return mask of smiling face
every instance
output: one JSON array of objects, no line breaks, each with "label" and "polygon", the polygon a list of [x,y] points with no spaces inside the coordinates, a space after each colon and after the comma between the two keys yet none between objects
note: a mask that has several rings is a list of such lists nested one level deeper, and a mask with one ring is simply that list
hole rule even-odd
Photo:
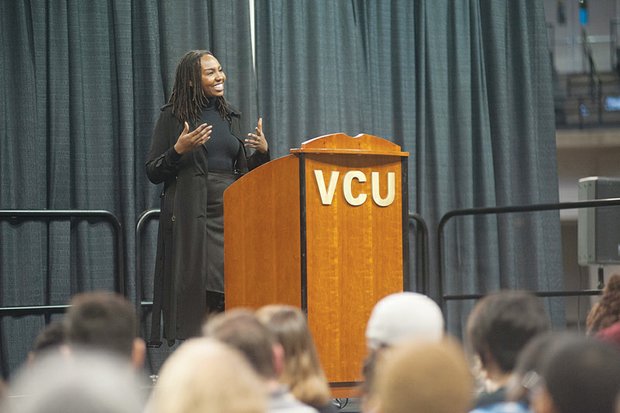
[{"label": "smiling face", "polygon": [[224,95],[224,85],[226,78],[226,76],[218,60],[213,55],[206,54],[200,59],[201,67],[201,83],[203,91],[207,97],[219,97]]}]

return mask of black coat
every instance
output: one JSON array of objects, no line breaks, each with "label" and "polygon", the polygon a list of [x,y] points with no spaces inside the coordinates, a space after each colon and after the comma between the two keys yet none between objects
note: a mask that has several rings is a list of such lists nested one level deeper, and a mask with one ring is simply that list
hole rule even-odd
[{"label": "black coat", "polygon": [[[155,184],[164,183],[161,199],[161,207],[154,284],[151,342],[160,342],[160,315],[163,310],[164,336],[167,340],[184,339],[198,334],[206,309],[205,295],[206,291],[207,259],[206,243],[207,237],[206,217],[207,199],[207,152],[204,146],[180,156],[173,147],[183,129],[183,123],[172,114],[172,105],[165,105],[162,110],[155,128],[146,166],[147,177]],[[240,113],[233,111],[230,117],[230,131],[241,143],[235,164],[235,173],[240,175],[269,160],[269,153],[255,152],[251,157],[247,157],[240,131]]]}]

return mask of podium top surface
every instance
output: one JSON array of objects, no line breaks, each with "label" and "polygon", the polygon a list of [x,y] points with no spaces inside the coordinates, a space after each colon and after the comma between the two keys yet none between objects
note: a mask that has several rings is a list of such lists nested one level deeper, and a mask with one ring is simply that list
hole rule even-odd
[{"label": "podium top surface", "polygon": [[393,143],[385,139],[372,135],[362,134],[352,137],[343,133],[337,133],[313,138],[302,143],[300,148],[294,148],[289,151],[294,154],[303,153],[359,154],[360,155],[382,155],[406,157],[410,154],[402,151],[400,146]]}]

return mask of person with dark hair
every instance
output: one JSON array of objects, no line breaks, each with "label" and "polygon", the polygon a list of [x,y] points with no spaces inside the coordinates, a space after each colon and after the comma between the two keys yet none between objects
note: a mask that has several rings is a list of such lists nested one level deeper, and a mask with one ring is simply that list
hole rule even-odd
[{"label": "person with dark hair", "polygon": [[539,371],[547,355],[553,352],[557,346],[575,335],[571,333],[561,332],[561,333],[549,331],[544,333],[539,334],[532,338],[519,353],[515,366],[506,385],[506,400],[482,406],[469,413],[530,413],[530,400],[532,395],[530,392],[531,379],[536,377],[534,372]]},{"label": "person with dark hair", "polygon": [[586,320],[586,326],[588,334],[594,335],[600,331],[605,329],[620,321],[620,274],[613,274],[609,279],[598,302],[594,304],[589,313]]},{"label": "person with dark hair", "polygon": [[550,321],[540,300],[532,294],[524,291],[501,291],[489,295],[481,299],[475,306],[468,318],[466,334],[470,350],[478,357],[490,388],[481,393],[476,404],[476,408],[487,408],[492,409],[493,404],[505,402],[506,385],[516,364],[517,356],[530,340],[539,334],[550,330]]},{"label": "person with dark hair", "polygon": [[524,408],[529,408],[529,402],[530,396],[528,387],[528,382],[532,372],[539,371],[548,352],[552,351],[565,337],[572,337],[572,333],[561,333],[549,331],[538,335],[530,340],[519,354],[516,363],[506,387],[506,395],[507,403],[513,402],[521,404]]},{"label": "person with dark hair", "polygon": [[585,412],[608,413],[615,413],[617,400],[620,393],[620,353],[613,345],[588,337],[575,336],[565,340],[552,351],[548,351],[540,369],[532,374],[537,380],[530,380],[529,386],[532,390],[531,396],[533,410],[537,413],[581,413]]},{"label": "person with dark hair", "polygon": [[69,347],[86,348],[107,351],[130,361],[135,368],[139,369],[143,367],[146,349],[144,341],[137,336],[138,330],[138,324],[135,309],[129,301],[117,293],[105,292],[90,292],[75,295],[70,302],[70,307],[67,311],[64,320],[66,332],[66,339]]},{"label": "person with dark hair", "polygon": [[[242,138],[241,129],[241,114],[224,97],[226,76],[220,63],[211,52],[204,50],[193,50],[186,53],[178,64],[172,93],[168,102],[162,109],[154,131],[146,166],[146,173],[151,182],[164,185],[161,195],[161,210],[155,271],[151,341],[160,342],[160,319],[163,312],[164,328],[163,336],[169,341],[188,338],[199,334],[201,324],[206,313],[222,311],[224,307],[223,240],[223,191],[244,173],[268,161],[270,157],[261,118],[253,132]],[[246,152],[246,147],[255,151],[250,157]]]},{"label": "person with dark hair", "polygon": [[318,413],[317,410],[301,402],[294,397],[287,386],[279,382],[279,378],[284,368],[284,352],[282,347],[276,340],[273,334],[266,326],[261,323],[255,314],[248,310],[234,309],[210,317],[203,329],[203,333],[206,337],[215,339],[228,345],[240,351],[263,380],[269,393],[269,401],[268,412],[273,413]]}]

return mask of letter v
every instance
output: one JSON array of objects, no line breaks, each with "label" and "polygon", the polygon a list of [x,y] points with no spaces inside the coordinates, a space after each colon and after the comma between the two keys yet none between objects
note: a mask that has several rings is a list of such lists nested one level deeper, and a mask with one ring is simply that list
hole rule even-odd
[{"label": "letter v", "polygon": [[339,175],[339,171],[332,171],[331,174],[328,188],[326,190],[325,182],[322,170],[314,170],[314,173],[321,199],[322,205],[331,205],[335,192],[336,186],[338,179]]}]

